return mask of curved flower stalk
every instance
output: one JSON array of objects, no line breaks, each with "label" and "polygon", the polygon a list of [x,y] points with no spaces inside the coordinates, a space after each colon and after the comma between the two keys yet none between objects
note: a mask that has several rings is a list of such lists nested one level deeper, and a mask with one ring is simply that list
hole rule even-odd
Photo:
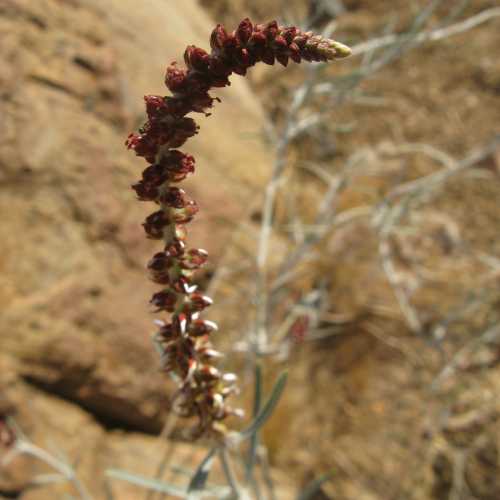
[{"label": "curved flower stalk", "polygon": [[159,208],[147,217],[143,225],[148,238],[163,240],[164,249],[153,256],[147,265],[152,280],[163,286],[162,290],[154,294],[150,301],[157,311],[171,314],[170,322],[158,321],[159,328],[156,337],[161,347],[163,368],[179,379],[179,388],[173,398],[172,409],[181,416],[199,418],[193,437],[211,433],[224,434],[224,427],[220,422],[228,416],[241,414],[239,410],[232,409],[226,402],[227,397],[236,391],[236,375],[220,372],[213,363],[222,355],[211,347],[209,337],[217,328],[215,323],[200,318],[200,313],[212,303],[210,298],[200,293],[192,283],[193,274],[206,262],[207,252],[201,249],[187,249],[185,225],[191,221],[198,210],[196,202],[188,198],[184,190],[175,185],[195,171],[195,161],[193,157],[176,149],[197,133],[199,126],[187,114],[197,112],[207,114],[216,99],[208,94],[210,88],[230,86],[229,77],[232,73],[245,75],[248,69],[260,61],[270,65],[277,61],[284,66],[291,60],[297,63],[303,61],[327,61],[348,56],[351,50],[342,44],[294,27],[281,27],[275,21],[254,26],[248,18],[242,21],[234,32],[228,33],[220,23],[213,31],[210,39],[211,53],[192,45],[187,47],[184,54],[186,69],[179,68],[174,61],[166,70],[165,82],[172,96],[145,95],[148,120],[138,132],[129,135],[126,145],[150,164],[142,173],[142,179],[132,186],[140,201],[153,201]]}]

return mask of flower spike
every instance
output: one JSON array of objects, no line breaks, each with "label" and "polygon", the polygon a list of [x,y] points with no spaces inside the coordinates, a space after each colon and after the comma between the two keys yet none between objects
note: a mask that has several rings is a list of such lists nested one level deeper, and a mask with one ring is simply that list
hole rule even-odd
[{"label": "flower spike", "polygon": [[255,25],[246,17],[231,34],[219,23],[210,36],[211,53],[190,44],[184,52],[185,69],[179,68],[175,61],[166,69],[165,84],[172,96],[148,95],[144,97],[148,120],[138,131],[127,136],[126,146],[151,164],[142,172],[142,178],[131,187],[140,201],[151,201],[157,204],[157,210],[148,216],[143,224],[147,238],[163,240],[164,250],[153,255],[147,266],[151,279],[163,287],[149,301],[157,312],[164,311],[171,316],[170,322],[156,320],[159,330],[155,336],[163,350],[161,359],[164,370],[174,373],[180,381],[178,389],[172,399],[171,410],[184,417],[198,417],[197,425],[193,430],[193,437],[225,434],[220,421],[231,415],[241,416],[242,412],[227,405],[225,400],[237,390],[235,374],[222,372],[213,364],[223,355],[211,347],[210,337],[217,329],[216,323],[198,318],[201,312],[213,303],[211,299],[197,291],[192,281],[193,275],[207,260],[207,251],[200,249],[185,249],[186,225],[199,210],[194,200],[189,199],[184,190],[173,185],[181,181],[194,172],[194,157],[176,149],[197,133],[199,128],[195,121],[186,115],[193,112],[209,115],[208,111],[217,99],[210,96],[209,91],[214,88],[230,86],[229,77],[233,72],[244,76],[249,68],[260,62],[272,65],[277,61],[285,67],[291,61],[329,61],[350,55],[350,49],[341,43],[292,27],[279,26],[276,21]]}]

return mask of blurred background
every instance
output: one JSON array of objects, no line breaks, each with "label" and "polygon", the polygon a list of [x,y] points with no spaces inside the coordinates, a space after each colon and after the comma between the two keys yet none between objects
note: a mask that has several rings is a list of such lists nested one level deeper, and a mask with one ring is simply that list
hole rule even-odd
[{"label": "blurred background", "polygon": [[[206,452],[206,443],[191,444],[183,438],[183,421],[171,422],[168,442],[158,436],[166,421],[169,395],[174,387],[159,370],[159,362],[150,341],[155,328],[147,301],[155,288],[147,279],[144,265],[158,246],[145,239],[140,224],[153,207],[137,202],[130,187],[146,165],[123,147],[126,136],[144,121],[143,94],[162,94],[165,65],[181,58],[187,43],[208,48],[209,33],[218,21],[231,30],[246,16],[259,23],[273,19],[328,35],[354,48],[351,59],[326,65],[256,66],[245,80],[235,74],[209,119],[200,118],[201,133],[183,148],[197,157],[197,173],[183,186],[200,204],[200,214],[189,228],[190,244],[208,249],[210,260],[197,282],[215,301],[205,316],[219,323],[215,345],[229,354],[223,362],[240,376],[240,405],[251,413],[254,361],[259,357],[269,384],[284,367],[290,375],[285,395],[263,431],[260,458],[264,484],[274,479],[274,498],[295,498],[296,491],[324,473],[329,477],[310,498],[340,500],[496,500],[500,499],[500,147],[500,5],[497,0],[286,0],[183,0],[0,0],[0,435],[7,416],[12,417],[28,440],[70,465],[95,498],[104,498],[103,472],[111,466],[153,478],[165,455],[171,459],[164,477],[185,482],[181,467],[194,468]],[[26,500],[72,498],[72,486],[50,481],[48,464],[21,453],[0,468],[0,497]],[[143,498],[145,493],[126,483],[113,484],[115,499]],[[9,452],[4,438],[0,458]]]}]

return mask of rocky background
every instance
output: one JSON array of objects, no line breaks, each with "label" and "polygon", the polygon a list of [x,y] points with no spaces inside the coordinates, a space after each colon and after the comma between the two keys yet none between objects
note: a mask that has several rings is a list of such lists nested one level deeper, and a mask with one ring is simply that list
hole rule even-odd
[{"label": "rocky background", "polygon": [[[143,93],[164,93],[162,81],[165,64],[180,58],[187,42],[206,47],[214,19],[232,26],[246,14],[257,20],[305,16],[311,7],[306,1],[281,2],[204,0],[132,2],[128,0],[0,0],[0,406],[0,415],[12,414],[25,434],[39,446],[67,456],[95,496],[101,499],[103,471],[113,466],[151,477],[164,452],[165,443],[156,437],[164,425],[169,384],[161,374],[149,339],[153,329],[147,302],[153,288],[145,277],[144,264],[157,246],[144,238],[140,223],[148,212],[129,188],[144,167],[124,146],[124,138],[143,121]],[[320,276],[329,275],[330,316],[338,327],[334,336],[294,347],[287,362],[291,378],[285,398],[263,434],[280,487],[278,498],[292,498],[295,487],[325,471],[334,470],[333,480],[323,487],[322,498],[368,500],[419,499],[494,500],[500,497],[499,343],[480,345],[460,364],[450,382],[436,390],[433,384],[447,362],[498,316],[498,272],[481,280],[489,268],[469,254],[499,255],[500,152],[482,162],[477,180],[456,180],[438,201],[424,207],[416,238],[400,241],[402,264],[407,246],[417,251],[420,264],[441,274],[414,298],[429,325],[460,305],[465,293],[487,287],[490,301],[463,320],[440,348],[409,331],[377,259],[375,238],[367,224],[357,224],[335,232],[322,244],[322,259],[298,286],[310,287]],[[289,160],[293,165],[310,158],[326,163],[341,160],[358,150],[367,151],[367,169],[386,168],[380,179],[368,175],[342,196],[341,205],[348,208],[372,199],[404,170],[422,175],[430,171],[425,158],[391,158],[391,149],[401,142],[430,143],[459,159],[498,133],[500,18],[472,31],[413,51],[362,85],[365,92],[382,100],[379,106],[351,103],[331,117],[338,124],[356,124],[351,132],[337,136],[334,156],[312,148],[318,137],[297,142]],[[201,132],[187,147],[197,158],[198,172],[186,185],[202,209],[191,229],[191,242],[209,250],[212,264],[201,281],[211,287],[210,277],[223,267],[233,268],[253,253],[261,194],[275,155],[263,132],[269,117],[278,123],[289,104],[288,94],[304,77],[301,66],[290,71],[256,67],[247,82],[236,76],[209,119],[200,118]],[[414,13],[405,2],[344,1],[345,11],[338,17],[337,38],[352,44],[382,32],[389,23],[402,25]],[[59,498],[72,489],[65,485],[34,487],[31,479],[48,468],[22,456],[0,471],[0,498],[31,500]],[[212,314],[226,326],[231,343],[243,334],[238,326],[252,299],[229,302],[229,296],[245,289],[251,277],[243,271],[218,285],[220,303]],[[176,448],[176,464],[197,464],[205,449],[180,442]],[[138,498],[144,493],[116,482],[116,499]],[[443,213],[460,220],[458,240],[447,241],[449,225]],[[304,186],[304,212],[314,200],[316,185],[309,179]],[[497,3],[477,0],[461,15],[472,15]],[[284,242],[277,241],[274,251],[285,252]]]}]

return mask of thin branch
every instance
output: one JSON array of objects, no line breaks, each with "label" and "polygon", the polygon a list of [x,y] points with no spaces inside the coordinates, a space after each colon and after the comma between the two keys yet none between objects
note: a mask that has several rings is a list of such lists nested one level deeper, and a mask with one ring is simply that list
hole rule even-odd
[{"label": "thin branch", "polygon": [[500,338],[500,324],[496,323],[487,329],[480,336],[475,336],[459,350],[455,354],[435,378],[431,385],[431,389],[434,391],[438,390],[445,380],[451,377],[464,362],[468,356],[478,349],[482,344],[494,342]]},{"label": "thin branch", "polygon": [[[500,7],[493,7],[485,10],[476,15],[472,16],[465,20],[448,26],[422,32],[414,37],[412,44],[420,44],[429,41],[436,41],[468,31],[490,20],[500,16]],[[398,43],[407,35],[401,35],[391,34],[363,42],[353,46],[352,51],[352,56],[360,55]]]},{"label": "thin branch", "polygon": [[24,439],[18,439],[15,445],[15,449],[20,453],[32,456],[45,463],[58,472],[74,485],[75,489],[82,500],[91,500],[92,498],[76,475],[72,467],[60,461],[44,450]]}]

